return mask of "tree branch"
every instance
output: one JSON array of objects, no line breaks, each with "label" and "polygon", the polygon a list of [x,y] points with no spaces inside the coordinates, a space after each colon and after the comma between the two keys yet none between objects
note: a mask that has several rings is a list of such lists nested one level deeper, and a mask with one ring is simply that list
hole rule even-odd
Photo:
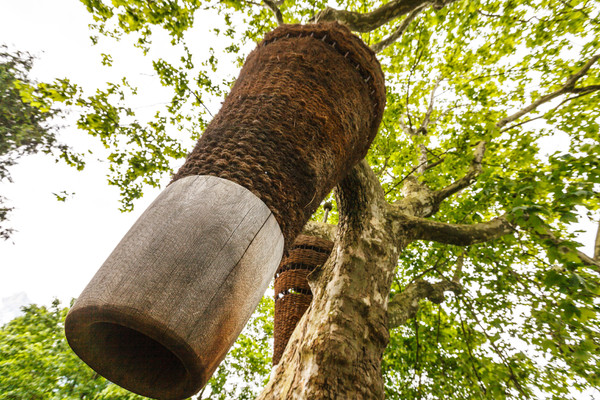
[{"label": "tree branch", "polygon": [[576,96],[572,96],[565,99],[555,107],[541,115],[536,117],[525,120],[500,130],[500,133],[511,130],[530,122],[543,118],[559,109],[563,105],[570,101],[586,95],[591,93],[594,91],[600,90],[600,85],[594,85],[586,87],[573,89],[572,93],[578,94]]},{"label": "tree branch", "polygon": [[202,105],[212,118],[214,118],[213,114],[211,112],[204,103],[196,92],[190,89],[189,88],[190,93],[192,93],[198,102]]},{"label": "tree branch", "polygon": [[366,13],[362,13],[344,10],[338,10],[328,7],[318,13],[311,22],[337,21],[349,27],[352,31],[363,32],[369,32],[403,15],[410,13],[419,7],[428,6],[432,6],[437,9],[441,9],[447,4],[456,0],[435,0],[431,1],[417,0],[392,0],[373,11]]},{"label": "tree branch", "polygon": [[418,14],[430,5],[429,3],[424,3],[417,7],[409,13],[392,34],[386,38],[372,45],[371,48],[376,54],[382,51],[398,40],[403,34],[406,30],[410,24],[416,17]]},{"label": "tree branch", "polygon": [[412,232],[412,237],[417,240],[428,240],[446,244],[461,246],[466,246],[477,243],[486,242],[513,233],[514,229],[505,217],[499,217],[487,222],[472,224],[449,224],[422,218],[403,216],[405,227]]},{"label": "tree branch", "polygon": [[450,281],[446,280],[434,283],[419,279],[409,284],[404,291],[395,295],[388,303],[388,328],[393,329],[406,323],[410,318],[414,318],[419,308],[419,301],[426,298],[436,304],[441,304],[445,299],[444,292],[451,291],[457,294],[462,293],[462,287],[458,281]]},{"label": "tree branch", "polygon": [[600,263],[600,222],[599,220],[598,227],[598,228],[595,241],[594,252],[594,260],[599,263]]},{"label": "tree branch", "polygon": [[431,114],[432,114],[435,101],[435,94],[441,83],[444,78],[440,75],[436,80],[435,84],[432,90],[430,97],[429,105],[425,116],[422,123],[417,132],[421,134],[426,135],[431,121]]},{"label": "tree branch", "polygon": [[[581,260],[583,264],[593,268],[600,271],[600,260],[595,259],[596,255],[593,258],[578,250],[575,250],[565,244],[566,241],[560,239],[551,231],[549,226],[545,226],[546,233],[542,233],[535,231],[531,230],[530,232],[536,235],[541,238],[549,241],[558,248],[558,250],[565,254],[568,253],[573,253]],[[596,245],[598,245],[598,236],[596,239]],[[599,228],[599,234],[600,232],[600,226]]]},{"label": "tree branch", "polygon": [[501,129],[506,125],[520,118],[524,115],[534,110],[541,105],[557,97],[566,93],[590,93],[597,90],[600,90],[600,85],[596,85],[580,88],[575,88],[575,85],[579,79],[583,77],[592,66],[595,63],[600,59],[600,54],[594,56],[578,71],[569,77],[563,86],[557,90],[544,96],[543,96],[528,106],[513,114],[498,121],[496,126]]},{"label": "tree branch", "polygon": [[435,201],[439,204],[440,203],[447,198],[474,183],[477,177],[482,171],[481,163],[485,153],[487,143],[485,141],[481,141],[476,146],[473,159],[466,174],[460,179],[442,189],[434,192]]},{"label": "tree branch", "polygon": [[279,25],[283,25],[284,23],[283,17],[281,11],[277,5],[277,3],[272,0],[262,0],[264,4],[264,6],[270,10],[271,10],[275,17],[278,24]]},{"label": "tree branch", "polygon": [[[404,229],[408,230],[414,240],[429,240],[451,245],[466,246],[477,243],[486,242],[515,232],[514,221],[509,221],[510,217],[503,216],[495,218],[490,221],[476,224],[450,224],[402,214],[395,215]],[[558,238],[547,225],[545,234],[520,225],[519,226],[531,234],[548,241],[564,254],[573,252],[583,264],[600,271],[600,261],[597,257],[600,250],[600,225],[596,241],[596,250],[593,258],[578,250],[573,249],[566,245],[566,241]]]},{"label": "tree branch", "polygon": [[587,86],[578,88],[574,88],[569,91],[570,93],[581,94],[585,94],[600,90],[600,85],[589,85],[591,86]]},{"label": "tree branch", "polygon": [[337,225],[329,224],[320,222],[312,221],[308,221],[304,227],[302,233],[306,235],[314,236],[319,238],[329,240],[334,242],[337,230]]}]

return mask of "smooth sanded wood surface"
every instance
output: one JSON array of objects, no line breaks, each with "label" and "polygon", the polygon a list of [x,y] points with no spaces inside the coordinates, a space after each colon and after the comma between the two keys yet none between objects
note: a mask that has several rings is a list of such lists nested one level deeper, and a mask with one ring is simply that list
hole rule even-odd
[{"label": "smooth sanded wood surface", "polygon": [[[66,329],[69,342],[79,356],[91,366],[108,378],[135,392],[158,398],[180,398],[170,394],[180,391],[185,398],[203,386],[237,337],[261,298],[281,259],[284,244],[280,228],[268,207],[250,191],[232,182],[212,176],[190,176],[177,181],[167,187],[142,215],[118,245],[79,297],[67,319]],[[170,379],[178,382],[157,384],[156,379],[162,367],[159,354],[154,361],[142,357],[142,372],[136,372],[130,361],[136,358],[132,352],[125,360],[119,360],[119,353],[128,343],[102,347],[91,335],[102,336],[98,322],[122,325],[149,337],[173,353],[185,368],[185,373],[175,372]]]}]

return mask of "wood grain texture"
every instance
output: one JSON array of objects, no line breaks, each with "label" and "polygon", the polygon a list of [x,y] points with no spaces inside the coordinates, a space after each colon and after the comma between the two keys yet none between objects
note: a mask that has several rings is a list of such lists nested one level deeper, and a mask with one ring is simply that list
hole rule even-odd
[{"label": "wood grain texture", "polygon": [[121,241],[82,293],[67,317],[66,330],[68,340],[75,352],[90,366],[109,379],[134,392],[155,398],[168,399],[184,398],[193,394],[205,384],[241,331],[264,292],[280,261],[283,251],[283,235],[270,210],[260,199],[243,187],[227,180],[211,176],[189,176],[173,183],[152,203]]}]

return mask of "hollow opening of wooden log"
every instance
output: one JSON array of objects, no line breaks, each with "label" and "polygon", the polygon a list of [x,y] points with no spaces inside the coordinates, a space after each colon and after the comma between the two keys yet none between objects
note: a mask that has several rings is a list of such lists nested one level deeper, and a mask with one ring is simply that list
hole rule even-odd
[{"label": "hollow opening of wooden log", "polygon": [[165,189],[142,215],[117,246],[73,305],[65,321],[65,333],[69,344],[78,356],[92,368],[111,381],[135,393],[162,400],[180,400],[192,396],[205,385],[243,328],[262,296],[281,259],[283,252],[283,235],[271,211],[258,197],[238,184],[213,176],[190,176],[175,182]]},{"label": "hollow opening of wooden log", "polygon": [[184,364],[174,353],[157,341],[142,333],[118,324],[101,322],[89,325],[89,337],[94,338],[95,344],[87,355],[96,365],[112,363],[120,365],[119,376],[111,376],[115,374],[107,371],[107,377],[119,385],[124,378],[130,390],[140,393],[147,393],[151,391],[157,391],[172,390],[173,386],[190,379],[189,374]]},{"label": "hollow opening of wooden log", "polygon": [[65,322],[68,341],[77,355],[97,372],[112,382],[140,395],[163,400],[177,400],[192,396],[205,382],[207,373],[198,365],[198,356],[181,335],[156,321],[149,320],[140,315],[129,315],[132,311],[125,308],[115,308],[101,309],[92,307],[71,312]]}]

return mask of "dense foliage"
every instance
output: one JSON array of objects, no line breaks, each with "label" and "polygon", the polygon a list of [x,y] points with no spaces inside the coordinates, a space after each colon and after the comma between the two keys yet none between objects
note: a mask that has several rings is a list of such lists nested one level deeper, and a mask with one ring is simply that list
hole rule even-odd
[{"label": "dense foliage", "polygon": [[[141,400],[147,398],[136,395],[109,382],[97,374],[80,360],[71,350],[64,335],[64,322],[68,309],[55,301],[50,308],[33,304],[23,308],[23,314],[0,328],[0,400],[69,400],[73,399],[106,400]],[[262,385],[270,369],[270,346],[273,326],[272,319],[273,300],[264,298],[259,305],[256,316],[252,318],[234,346],[205,389],[197,398],[214,400],[223,399],[252,399]]]},{"label": "dense foliage", "polygon": [[[30,54],[17,51],[12,53],[5,45],[0,45],[0,181],[11,181],[9,167],[15,164],[21,156],[37,152],[50,153],[62,158],[69,164],[82,168],[81,160],[64,145],[57,142],[56,129],[53,125],[62,112],[54,106],[54,101],[65,100],[69,92],[63,93],[66,88],[66,80],[59,80],[54,84],[37,84],[29,77],[33,62],[33,58]],[[13,230],[6,226],[7,216],[11,208],[7,206],[6,198],[0,195],[0,238],[7,239]]]},{"label": "dense foliage", "polygon": [[116,398],[133,400],[142,398],[110,384],[83,363],[70,349],[64,336],[63,324],[68,308],[61,307],[56,300],[49,309],[43,306],[31,305],[23,308],[23,315],[16,318],[0,328],[0,398],[4,400],[31,399],[103,399]]},{"label": "dense foliage", "polygon": [[[580,254],[572,226],[583,216],[599,220],[600,188],[600,6],[594,1],[532,0],[513,1],[467,0],[437,3],[417,10],[399,38],[388,46],[378,45],[402,24],[394,19],[360,33],[365,42],[377,49],[386,76],[388,103],[382,126],[367,158],[385,189],[390,202],[402,197],[402,185],[413,179],[439,190],[466,175],[480,143],[487,143],[481,172],[469,187],[447,200],[431,218],[442,222],[470,224],[505,215],[514,227],[514,234],[466,248],[430,242],[415,242],[401,255],[392,296],[417,279],[450,280],[459,271],[463,290],[437,305],[424,301],[416,317],[394,331],[383,361],[388,398],[443,398],[578,398],[577,390],[600,388],[600,326],[599,322],[600,262]],[[97,138],[111,151],[110,183],[121,187],[124,208],[129,210],[145,184],[156,185],[163,174],[171,172],[172,160],[185,156],[185,141],[199,136],[211,116],[206,105],[224,96],[234,77],[220,74],[223,63],[242,62],[245,55],[277,22],[270,10],[279,6],[284,23],[308,22],[326,7],[322,1],[267,1],[268,8],[252,1],[234,0],[206,3],[195,1],[82,0],[94,19],[92,40],[109,42],[129,34],[151,63],[160,82],[172,92],[172,101],[147,121],[138,120],[126,100],[137,91],[125,78],[89,95],[65,80],[59,101],[80,107],[79,127]],[[154,53],[153,36],[167,34],[181,54],[173,59]],[[337,1],[336,8],[364,12],[376,9],[381,2]],[[240,340],[235,351],[264,354],[264,343]],[[260,365],[247,368],[258,385],[267,371],[262,356],[256,356]],[[215,45],[206,55],[191,52],[197,40],[214,41]],[[222,385],[234,363],[224,363],[210,387]],[[215,25],[193,28],[198,16],[207,14]],[[111,64],[111,55],[104,56],[106,66]]]}]

